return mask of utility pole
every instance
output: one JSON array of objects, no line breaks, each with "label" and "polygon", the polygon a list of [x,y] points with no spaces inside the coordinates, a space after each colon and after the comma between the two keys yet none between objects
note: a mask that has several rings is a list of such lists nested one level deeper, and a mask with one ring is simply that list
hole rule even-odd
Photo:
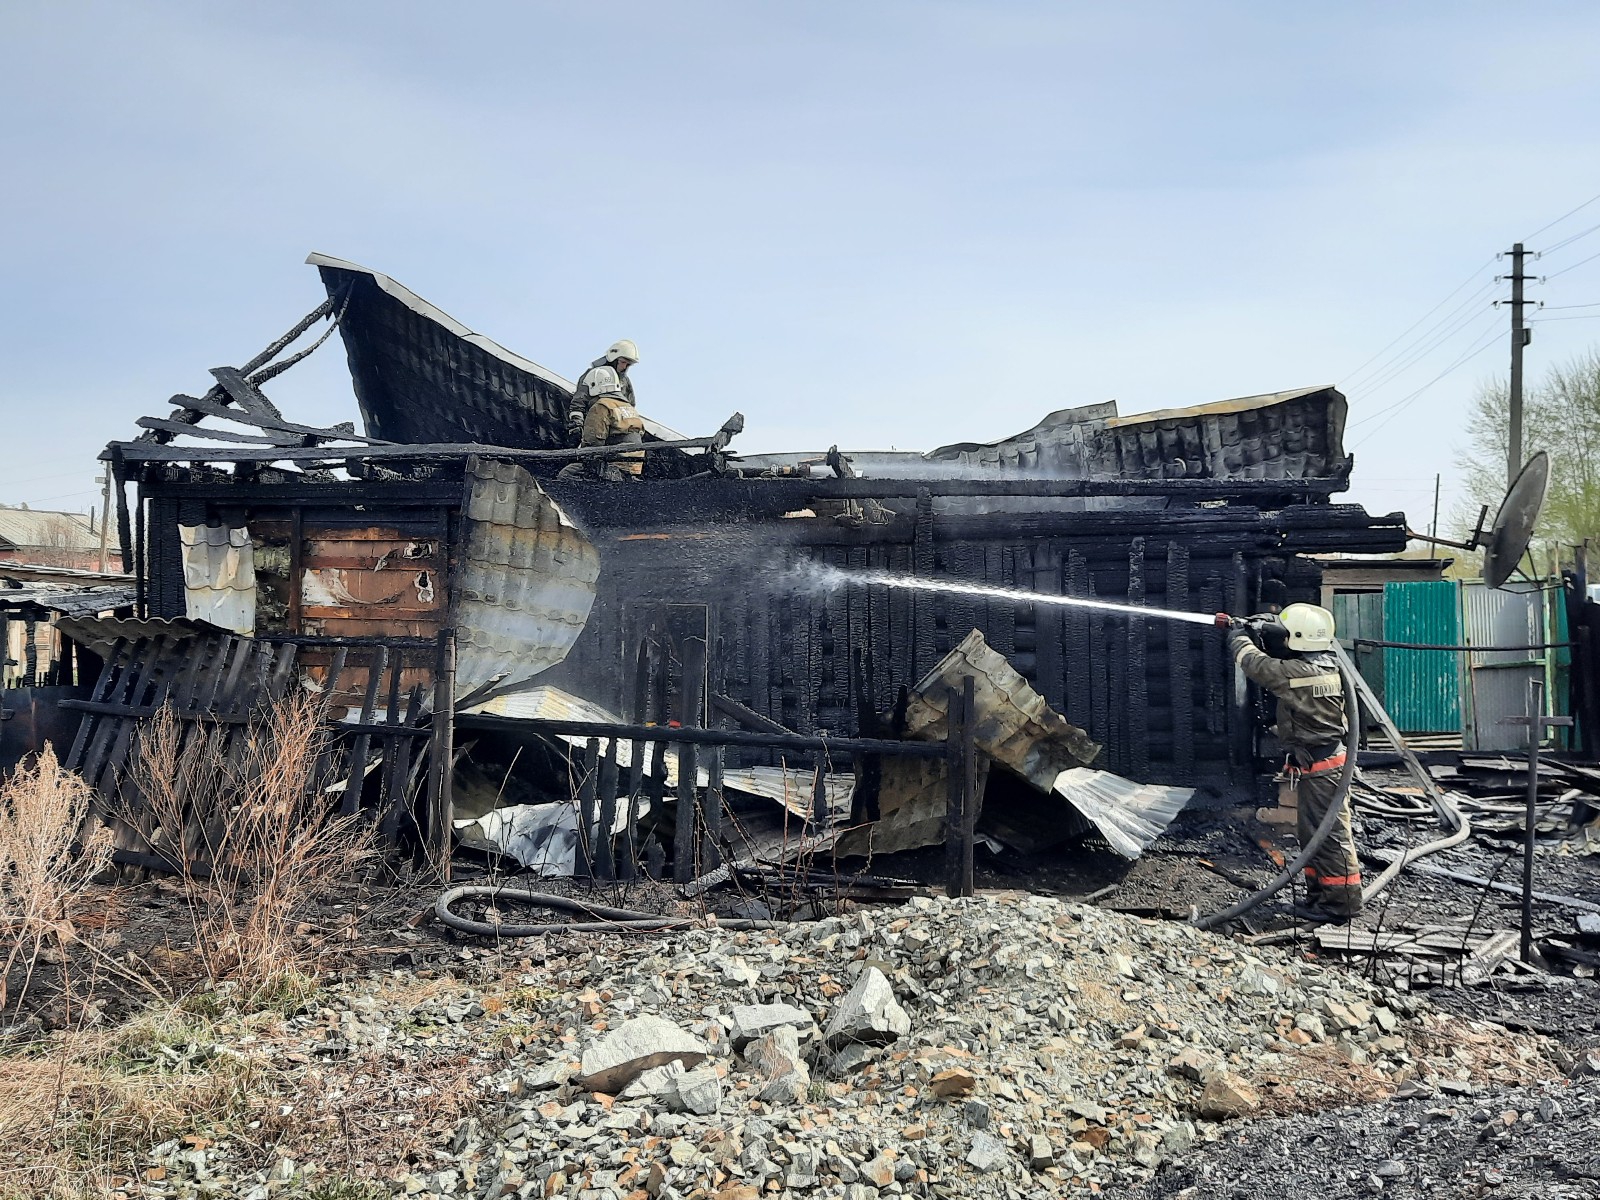
[{"label": "utility pole", "polygon": [[1522,442],[1523,424],[1523,350],[1531,341],[1531,330],[1526,327],[1523,320],[1523,308],[1525,304],[1523,285],[1528,277],[1522,272],[1526,253],[1523,243],[1515,243],[1510,253],[1512,258],[1512,272],[1509,277],[1512,284],[1511,311],[1511,348],[1509,399],[1509,434],[1507,487],[1514,481],[1523,464]]},{"label": "utility pole", "polygon": [[99,551],[99,570],[103,575],[108,569],[107,555],[108,549],[108,525],[110,509],[111,483],[111,472],[108,465],[97,482],[103,482],[103,499]]}]

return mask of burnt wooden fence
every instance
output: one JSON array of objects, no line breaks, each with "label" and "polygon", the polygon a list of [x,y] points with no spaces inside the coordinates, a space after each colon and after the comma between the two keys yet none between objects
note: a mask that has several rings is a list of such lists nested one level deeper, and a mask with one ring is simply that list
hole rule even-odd
[{"label": "burnt wooden fence", "polygon": [[[102,811],[117,835],[116,862],[169,870],[179,865],[154,850],[155,817],[135,783],[133,766],[141,727],[167,707],[181,724],[181,752],[214,755],[237,766],[250,736],[276,702],[307,685],[327,704],[325,726],[329,734],[310,773],[313,789],[327,797],[327,814],[360,815],[376,823],[384,842],[393,849],[429,821],[425,806],[418,803],[420,769],[431,735],[424,685],[414,677],[435,675],[442,642],[433,639],[200,636],[178,633],[116,639],[87,700],[63,700],[63,706],[83,714],[66,763],[100,794]],[[208,869],[207,848],[217,841],[203,826],[215,818],[216,798],[194,796],[186,829],[167,832],[169,843],[182,846],[191,866]]]}]

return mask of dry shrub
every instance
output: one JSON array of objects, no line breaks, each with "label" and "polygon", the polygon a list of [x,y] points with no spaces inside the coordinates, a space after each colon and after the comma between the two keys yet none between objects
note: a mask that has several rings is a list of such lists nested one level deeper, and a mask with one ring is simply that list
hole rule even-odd
[{"label": "dry shrub", "polygon": [[94,876],[108,863],[111,848],[109,831],[98,825],[75,853],[74,844],[87,824],[93,792],[77,774],[62,769],[49,745],[30,763],[20,764],[0,788],[0,946],[4,952],[4,965],[0,972],[0,1009],[9,1001],[8,984],[12,970],[21,963],[24,983],[16,1001],[19,1005],[40,956],[51,943],[59,953],[72,938],[72,907]]},{"label": "dry shrub", "polygon": [[316,899],[352,877],[376,852],[376,832],[364,815],[340,816],[337,797],[328,793],[317,769],[332,759],[324,705],[312,696],[291,695],[268,707],[249,724],[208,726],[184,721],[165,707],[143,725],[131,770],[141,800],[125,815],[184,879],[197,952],[213,980],[232,979],[248,996],[278,992],[308,967],[296,930]]}]

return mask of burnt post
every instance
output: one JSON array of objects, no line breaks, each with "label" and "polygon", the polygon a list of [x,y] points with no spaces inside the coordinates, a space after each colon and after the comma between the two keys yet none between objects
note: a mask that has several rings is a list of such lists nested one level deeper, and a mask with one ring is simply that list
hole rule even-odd
[{"label": "burnt post", "polygon": [[437,635],[432,742],[432,769],[430,773],[429,815],[440,874],[446,882],[450,881],[453,819],[454,703],[455,699],[456,642],[453,630],[445,629]]},{"label": "burnt post", "polygon": [[1520,950],[1521,961],[1530,963],[1532,956],[1533,918],[1533,870],[1536,845],[1536,833],[1538,802],[1538,775],[1540,742],[1547,728],[1572,725],[1571,716],[1543,716],[1543,680],[1529,679],[1526,716],[1506,718],[1507,723],[1527,725],[1528,733],[1528,770],[1524,814],[1525,823],[1521,887],[1522,919]]},{"label": "burnt post", "polygon": [[[695,854],[697,773],[696,747],[691,743],[681,743],[678,748],[677,808],[674,844],[673,881],[684,885],[692,881],[696,874]],[[686,728],[699,727],[707,646],[703,640],[690,638],[685,640],[681,692],[680,725]]]},{"label": "burnt post", "polygon": [[[651,743],[635,739],[630,742],[627,790],[627,807],[619,876],[625,880],[635,880],[638,875],[638,824],[646,755],[650,752]],[[653,629],[641,637],[636,652],[630,720],[637,726],[649,725],[652,673],[656,660],[652,649]]]},{"label": "burnt post", "polygon": [[953,687],[947,690],[947,728],[945,761],[947,776],[946,853],[947,895],[953,897],[973,894],[973,840],[969,810],[974,805],[969,790],[972,786],[973,773],[969,766],[973,756],[972,722],[974,681],[967,675],[959,693]]},{"label": "burnt post", "polygon": [[708,786],[704,815],[704,831],[701,844],[701,865],[702,873],[713,870],[722,863],[721,841],[724,818],[725,801],[724,792],[724,771],[725,747],[719,746],[712,749],[708,769]]},{"label": "burnt post", "polygon": [[974,678],[968,674],[963,680],[963,718],[961,748],[963,775],[963,811],[961,854],[961,894],[968,897],[975,894],[974,866],[975,846],[975,827],[979,814],[981,799],[978,786],[978,757],[975,750],[976,711]]},{"label": "burnt post", "polygon": [[613,833],[616,821],[616,802],[619,782],[618,741],[614,738],[608,740],[605,752],[600,762],[598,775],[599,805],[594,853],[595,878],[607,882],[616,880],[616,867],[613,849]]},{"label": "burnt post", "polygon": [[598,840],[605,835],[600,830],[596,805],[598,791],[597,776],[599,761],[599,738],[591,737],[586,741],[580,769],[578,804],[579,850],[582,861],[575,864],[577,874],[591,879],[595,877]]}]

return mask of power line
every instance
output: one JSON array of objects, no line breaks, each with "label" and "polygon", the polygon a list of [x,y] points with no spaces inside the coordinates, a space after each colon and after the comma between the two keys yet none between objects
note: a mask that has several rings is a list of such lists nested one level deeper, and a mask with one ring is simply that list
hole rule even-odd
[{"label": "power line", "polygon": [[1495,259],[1491,258],[1472,271],[1470,275],[1439,302],[1372,356],[1352,371],[1341,377],[1347,380],[1354,379],[1371,364],[1381,357],[1446,304],[1458,293],[1472,282],[1485,268],[1493,266]]},{"label": "power line", "polygon": [[1563,215],[1550,222],[1523,239],[1524,242],[1530,241],[1535,237],[1565,220],[1600,200],[1600,194],[1597,194]]},{"label": "power line", "polygon": [[1541,324],[1559,321],[1567,321],[1600,319],[1600,314],[1587,314],[1582,315],[1562,317],[1540,318],[1531,318],[1529,324]]},{"label": "power line", "polygon": [[1597,253],[1570,265],[1562,270],[1555,272],[1550,275],[1544,277],[1545,280],[1553,279],[1589,262],[1600,257],[1600,252]]},{"label": "power line", "polygon": [[1571,236],[1570,236],[1539,251],[1540,257],[1551,254],[1595,232],[1600,229],[1600,223]]},{"label": "power line", "polygon": [[[1428,342],[1409,351],[1405,357],[1396,360],[1376,376],[1361,384],[1349,385],[1351,391],[1360,391],[1364,396],[1376,392],[1404,374],[1412,367],[1471,326],[1484,327],[1483,317],[1487,316],[1492,322],[1497,316],[1492,310],[1487,312],[1475,312],[1470,310]],[[1476,337],[1478,332],[1475,328],[1469,337]]]},{"label": "power line", "polygon": [[1501,334],[1497,331],[1488,339],[1471,351],[1463,355],[1433,378],[1407,396],[1384,409],[1369,415],[1359,424],[1385,413],[1389,414],[1386,418],[1367,432],[1361,439],[1351,446],[1352,451],[1362,445],[1386,425],[1406,407],[1430,388],[1466,362],[1470,360],[1500,340]]},{"label": "power line", "polygon": [[1541,311],[1548,311],[1593,308],[1600,307],[1600,302],[1592,303],[1561,305],[1540,305]]}]

